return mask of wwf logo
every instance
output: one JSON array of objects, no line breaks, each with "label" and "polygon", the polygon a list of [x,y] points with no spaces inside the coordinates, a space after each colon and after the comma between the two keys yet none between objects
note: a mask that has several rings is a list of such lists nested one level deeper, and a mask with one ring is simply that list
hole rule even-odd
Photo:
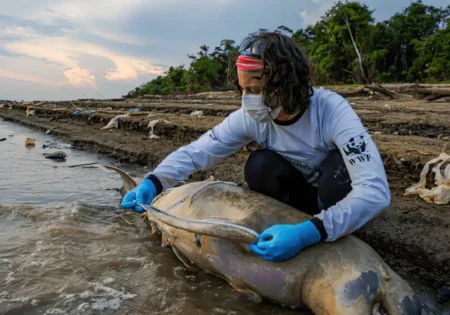
[{"label": "wwf logo", "polygon": [[366,144],[363,138],[363,136],[360,136],[356,138],[351,138],[344,149],[343,149],[346,155],[348,156],[356,154],[361,154],[366,152]]}]

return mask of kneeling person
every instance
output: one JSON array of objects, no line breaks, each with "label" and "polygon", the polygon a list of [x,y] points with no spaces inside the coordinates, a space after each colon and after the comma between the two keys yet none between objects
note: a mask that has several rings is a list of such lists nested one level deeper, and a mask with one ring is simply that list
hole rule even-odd
[{"label": "kneeling person", "polygon": [[144,178],[142,183],[124,197],[121,208],[129,208],[141,213],[143,209],[136,204],[150,204],[156,195],[174,186],[176,182],[185,180],[195,171],[211,167],[252,141],[258,142],[264,149],[252,152],[245,166],[245,178],[250,189],[274,198],[313,215],[313,219],[296,224],[281,224],[270,227],[261,233],[257,243],[249,245],[251,250],[265,259],[275,261],[287,260],[298,254],[303,249],[322,241],[331,242],[360,228],[390,204],[390,192],[383,163],[376,146],[357,115],[345,99],[336,93],[322,88],[318,89],[312,87],[307,58],[290,37],[277,33],[263,33],[243,39],[236,65],[238,87],[242,94],[242,107],[231,114],[222,122],[196,140],[172,153]]}]

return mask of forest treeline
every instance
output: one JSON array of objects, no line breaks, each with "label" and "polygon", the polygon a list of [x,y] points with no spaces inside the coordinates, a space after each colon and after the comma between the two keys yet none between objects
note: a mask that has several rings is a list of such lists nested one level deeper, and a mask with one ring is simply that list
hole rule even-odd
[{"label": "forest treeline", "polygon": [[[450,80],[450,7],[440,8],[425,4],[420,0],[413,3],[401,12],[395,14],[388,20],[375,22],[372,10],[367,6],[358,2],[336,2],[317,23],[306,28],[295,31],[284,25],[278,27],[276,31],[291,36],[307,54],[311,62],[314,85],[359,84],[374,82],[382,83],[399,82],[442,82]],[[170,67],[164,74],[130,91],[126,96],[131,97],[147,94],[180,94],[207,91],[222,91],[232,88],[228,74],[237,55],[238,43],[229,39],[223,39],[218,46],[213,49],[205,45],[201,46],[196,55],[187,55],[192,60],[188,68],[183,65]],[[263,28],[258,31],[268,31]]]}]

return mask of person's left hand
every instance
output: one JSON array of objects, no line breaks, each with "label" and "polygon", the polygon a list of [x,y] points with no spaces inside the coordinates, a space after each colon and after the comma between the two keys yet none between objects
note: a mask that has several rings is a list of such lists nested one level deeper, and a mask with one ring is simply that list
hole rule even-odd
[{"label": "person's left hand", "polygon": [[271,261],[282,261],[287,260],[298,254],[303,249],[314,244],[319,242],[321,239],[320,233],[311,221],[305,221],[295,225],[285,224],[281,224],[270,227],[261,233],[256,244],[248,244],[251,251],[265,259]]},{"label": "person's left hand", "polygon": [[144,179],[141,183],[126,194],[121,203],[121,207],[125,209],[131,209],[139,213],[143,213],[144,209],[137,204],[151,204],[157,193],[156,188],[152,180],[148,179]]}]

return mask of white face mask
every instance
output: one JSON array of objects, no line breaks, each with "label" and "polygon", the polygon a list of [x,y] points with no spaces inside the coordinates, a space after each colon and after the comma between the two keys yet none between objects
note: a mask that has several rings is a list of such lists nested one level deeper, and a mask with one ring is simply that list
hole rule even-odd
[{"label": "white face mask", "polygon": [[242,107],[248,116],[249,116],[258,122],[268,122],[274,120],[279,114],[281,110],[281,107],[279,107],[272,109],[263,102],[263,94],[244,94],[242,97]]}]

